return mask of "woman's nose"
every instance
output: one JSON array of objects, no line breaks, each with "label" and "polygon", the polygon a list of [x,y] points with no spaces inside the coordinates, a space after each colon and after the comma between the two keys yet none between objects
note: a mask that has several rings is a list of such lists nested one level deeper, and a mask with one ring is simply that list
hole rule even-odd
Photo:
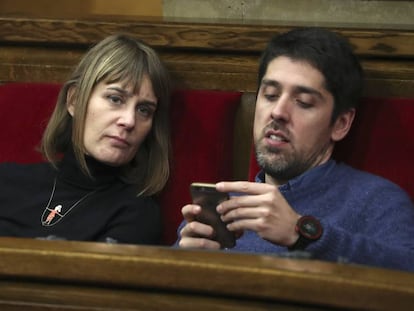
[{"label": "woman's nose", "polygon": [[135,124],[135,110],[127,107],[125,105],[125,109],[122,110],[118,120],[118,124],[127,128],[128,129],[134,128]]}]

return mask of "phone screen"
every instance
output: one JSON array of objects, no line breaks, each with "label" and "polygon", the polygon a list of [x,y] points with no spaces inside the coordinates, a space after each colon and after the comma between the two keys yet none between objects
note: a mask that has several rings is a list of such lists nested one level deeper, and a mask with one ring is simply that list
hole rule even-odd
[{"label": "phone screen", "polygon": [[217,191],[214,184],[202,183],[192,183],[190,187],[191,196],[194,204],[200,205],[202,209],[201,213],[196,217],[197,221],[207,224],[213,227],[215,231],[215,235],[214,239],[221,244],[221,248],[230,248],[235,246],[236,239],[235,234],[226,228],[226,224],[221,220],[220,215],[216,210],[217,205],[221,202],[228,199],[229,197],[227,193]]}]

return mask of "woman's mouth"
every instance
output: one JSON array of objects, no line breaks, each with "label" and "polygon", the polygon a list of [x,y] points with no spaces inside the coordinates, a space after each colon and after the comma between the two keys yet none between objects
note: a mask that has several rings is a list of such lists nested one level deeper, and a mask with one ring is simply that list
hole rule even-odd
[{"label": "woman's mouth", "polygon": [[109,136],[110,139],[112,144],[117,147],[124,147],[124,148],[129,146],[129,144],[127,140],[122,138],[118,136]]}]

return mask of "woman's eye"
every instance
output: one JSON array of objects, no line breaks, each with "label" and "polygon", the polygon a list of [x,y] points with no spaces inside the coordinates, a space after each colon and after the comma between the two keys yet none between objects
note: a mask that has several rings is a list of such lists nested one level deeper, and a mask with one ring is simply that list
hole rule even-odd
[{"label": "woman's eye", "polygon": [[122,102],[122,98],[120,96],[114,95],[109,95],[108,98],[111,103],[117,104],[121,104]]},{"label": "woman's eye", "polygon": [[149,117],[153,115],[154,111],[153,109],[145,105],[141,105],[137,106],[137,111],[140,115],[145,117]]}]

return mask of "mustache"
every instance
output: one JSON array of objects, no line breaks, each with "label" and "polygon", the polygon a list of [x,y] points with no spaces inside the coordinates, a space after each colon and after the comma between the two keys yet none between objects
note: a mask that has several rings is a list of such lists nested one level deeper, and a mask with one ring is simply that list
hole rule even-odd
[{"label": "mustache", "polygon": [[290,132],[282,122],[276,120],[272,120],[268,125],[267,124],[263,130],[263,135],[266,135],[267,131],[271,130],[274,131],[279,131],[283,133],[286,137],[288,137],[290,136]]}]

